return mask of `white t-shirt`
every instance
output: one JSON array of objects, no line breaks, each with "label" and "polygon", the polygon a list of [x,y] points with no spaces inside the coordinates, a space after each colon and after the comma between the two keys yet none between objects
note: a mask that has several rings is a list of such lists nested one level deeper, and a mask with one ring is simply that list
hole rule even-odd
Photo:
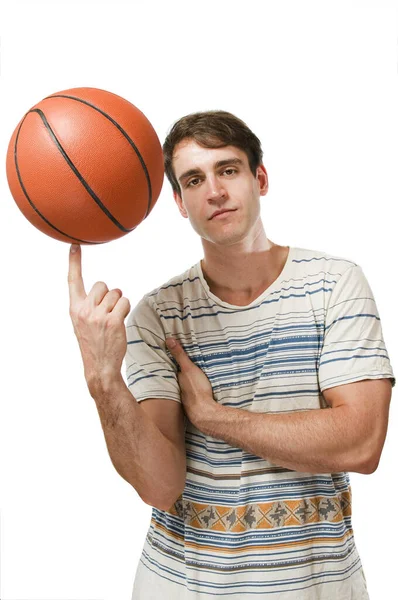
[{"label": "white t-shirt", "polygon": [[[172,335],[178,338],[188,355],[206,374],[212,386],[215,400],[223,405],[261,413],[277,413],[329,408],[322,394],[324,389],[365,379],[394,378],[382,333],[381,323],[372,292],[360,266],[351,261],[318,251],[291,247],[284,268],[276,280],[255,300],[247,306],[232,305],[219,299],[209,289],[199,262],[161,286],[144,295],[127,319],[128,350],[126,356],[126,371],[129,388],[138,402],[152,397],[181,402],[176,363],[165,344],[165,338]],[[187,461],[186,485],[183,494],[167,512],[153,508],[151,521],[135,577],[133,600],[186,600],[220,598],[239,600],[269,599],[276,600],[368,600],[365,578],[354,538],[351,520],[351,488],[348,472],[317,474],[290,470],[204,434],[186,420],[185,438]]]}]

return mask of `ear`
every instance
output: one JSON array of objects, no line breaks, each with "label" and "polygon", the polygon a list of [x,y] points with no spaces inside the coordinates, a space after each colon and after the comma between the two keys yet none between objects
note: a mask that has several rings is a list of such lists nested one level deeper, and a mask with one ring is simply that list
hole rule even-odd
[{"label": "ear", "polygon": [[180,196],[177,192],[173,191],[173,193],[174,199],[176,203],[181,214],[184,218],[188,218],[188,214],[187,213],[183,202]]},{"label": "ear", "polygon": [[268,177],[267,172],[263,164],[260,164],[258,168],[257,169],[257,180],[259,184],[259,187],[260,195],[265,195],[268,191]]}]

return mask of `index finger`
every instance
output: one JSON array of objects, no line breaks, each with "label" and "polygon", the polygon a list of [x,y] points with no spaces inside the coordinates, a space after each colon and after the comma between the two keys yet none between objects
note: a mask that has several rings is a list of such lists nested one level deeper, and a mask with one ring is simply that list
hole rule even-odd
[{"label": "index finger", "polygon": [[[183,348],[180,342],[176,338],[170,337],[165,339],[166,344],[172,354],[182,368],[189,368],[193,364],[191,360]],[[173,346],[173,341],[175,342]]]},{"label": "index finger", "polygon": [[[70,305],[77,300],[86,298],[86,293],[82,277],[81,258],[81,246],[78,244],[72,244],[70,248],[69,259],[68,284],[69,285]],[[73,251],[74,247],[77,251]]]}]

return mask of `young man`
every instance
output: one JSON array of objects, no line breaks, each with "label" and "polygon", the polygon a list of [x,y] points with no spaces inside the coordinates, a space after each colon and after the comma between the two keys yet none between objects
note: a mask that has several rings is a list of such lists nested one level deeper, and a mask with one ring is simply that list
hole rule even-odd
[{"label": "young man", "polygon": [[[268,192],[268,180],[259,140],[241,120],[222,110],[185,116],[173,126],[164,144],[165,167],[180,213],[201,237],[205,258],[165,284],[145,294],[123,325],[131,306],[118,289],[109,291],[104,283],[97,283],[86,297],[81,276],[80,250],[70,256],[71,315],[82,352],[88,386],[97,404],[110,455],[116,469],[154,510],[135,578],[133,600],[172,600],[220,597],[230,599],[279,598],[295,600],[368,599],[366,584],[351,525],[351,490],[348,472],[371,473],[377,468],[386,435],[391,389],[395,382],[372,292],[360,267],[352,261],[309,249],[279,246],[267,238],[260,215],[260,198]],[[127,331],[127,389],[120,372],[126,346]]]}]

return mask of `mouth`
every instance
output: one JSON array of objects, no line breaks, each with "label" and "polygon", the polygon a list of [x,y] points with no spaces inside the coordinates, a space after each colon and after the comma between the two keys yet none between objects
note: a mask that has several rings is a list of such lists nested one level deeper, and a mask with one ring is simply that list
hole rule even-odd
[{"label": "mouth", "polygon": [[220,219],[226,216],[229,213],[234,212],[238,209],[229,209],[218,212],[217,212],[210,217],[210,220],[219,219]]}]

